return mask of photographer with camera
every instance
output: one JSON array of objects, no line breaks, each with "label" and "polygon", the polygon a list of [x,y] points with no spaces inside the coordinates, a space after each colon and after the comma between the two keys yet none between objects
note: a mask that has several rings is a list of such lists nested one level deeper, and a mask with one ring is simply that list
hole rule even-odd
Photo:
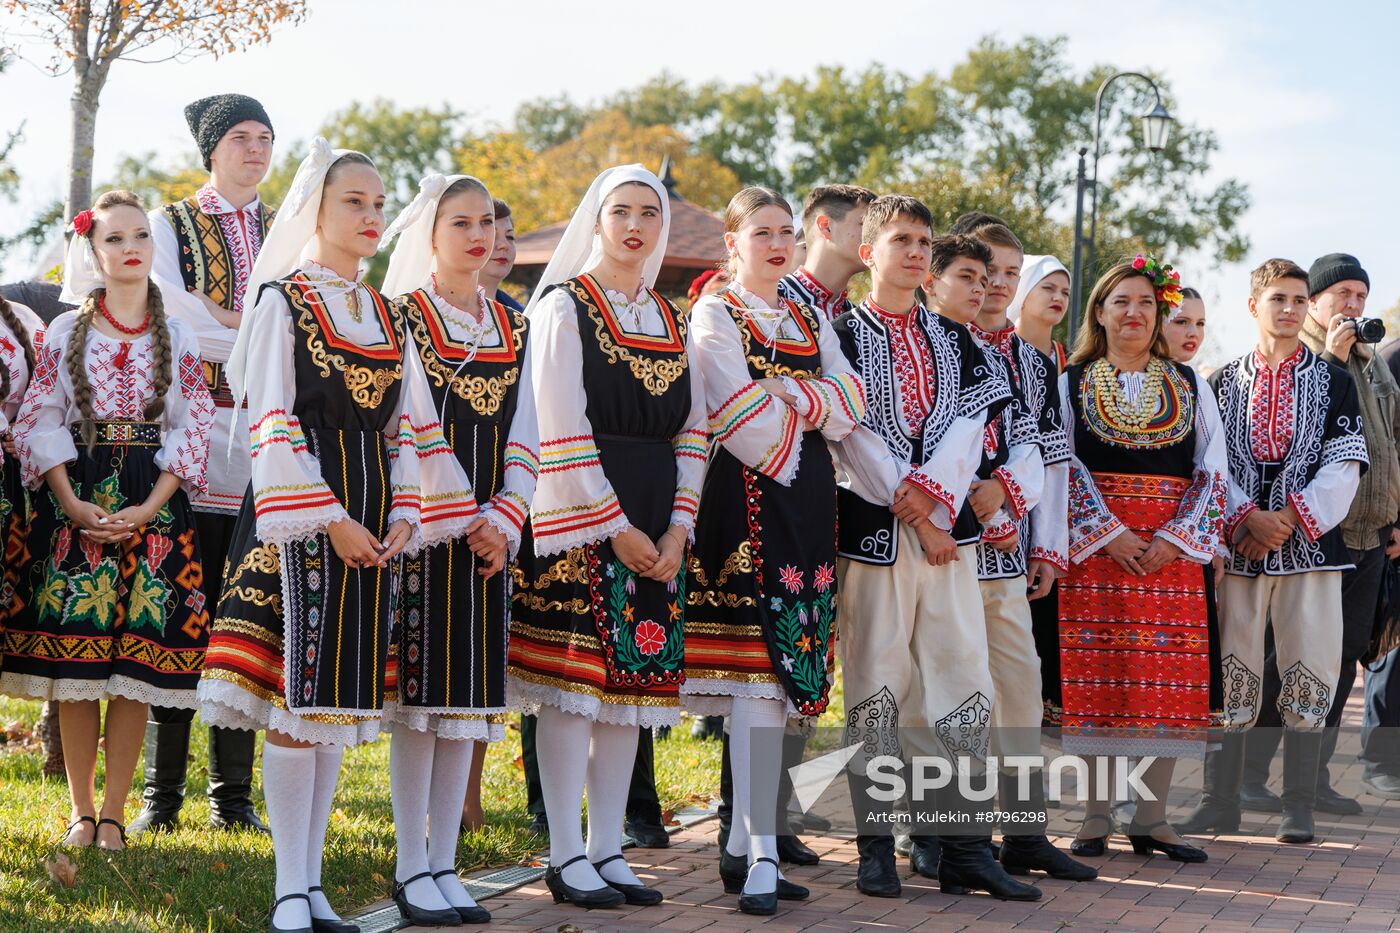
[{"label": "photographer with camera", "polygon": [[[1342,713],[1355,681],[1358,661],[1367,649],[1380,602],[1387,546],[1400,547],[1400,532],[1392,529],[1400,506],[1400,463],[1397,459],[1396,439],[1400,432],[1400,388],[1375,347],[1386,335],[1382,320],[1362,318],[1370,286],[1369,277],[1355,256],[1336,252],[1317,259],[1308,270],[1309,312],[1300,336],[1304,344],[1327,361],[1345,369],[1356,383],[1370,468],[1362,475],[1349,512],[1340,527],[1354,567],[1343,572],[1342,656],[1337,685],[1325,723],[1328,728],[1322,743],[1315,811],[1344,816],[1363,812],[1360,802],[1337,793],[1331,786],[1327,764],[1335,749]],[[1269,766],[1280,741],[1279,717],[1273,707],[1282,687],[1270,644],[1265,666],[1263,712],[1248,736],[1241,804],[1246,809],[1278,812],[1281,801],[1266,788]]]}]

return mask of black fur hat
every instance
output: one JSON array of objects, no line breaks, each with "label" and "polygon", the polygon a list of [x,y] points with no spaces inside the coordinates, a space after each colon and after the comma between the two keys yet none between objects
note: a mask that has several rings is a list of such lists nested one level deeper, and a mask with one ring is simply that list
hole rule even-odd
[{"label": "black fur hat", "polygon": [[187,105],[185,111],[187,122],[201,153],[202,160],[206,169],[210,169],[210,157],[217,144],[232,127],[246,120],[256,120],[272,130],[272,124],[263,106],[254,98],[239,94],[220,94],[203,98]]}]

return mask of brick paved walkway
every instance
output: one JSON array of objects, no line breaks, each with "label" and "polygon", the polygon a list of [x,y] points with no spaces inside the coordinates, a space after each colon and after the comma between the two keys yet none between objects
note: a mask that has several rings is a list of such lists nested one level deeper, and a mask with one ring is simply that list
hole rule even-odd
[{"label": "brick paved walkway", "polygon": [[[1400,804],[1362,795],[1365,814],[1347,819],[1319,816],[1319,842],[1303,846],[1283,846],[1272,841],[1272,817],[1248,813],[1242,835],[1197,839],[1211,854],[1207,864],[1187,865],[1134,855],[1123,837],[1115,837],[1097,882],[1077,884],[1046,879],[1037,882],[1045,894],[1038,904],[1006,904],[983,895],[954,897],[939,893],[936,883],[905,873],[903,898],[887,900],[863,897],[854,888],[856,851],[850,839],[810,836],[806,840],[823,858],[819,867],[788,869],[788,877],[813,889],[809,902],[781,906],[776,918],[747,917],[737,911],[737,896],[724,894],[717,877],[717,820],[706,820],[675,833],[671,850],[629,849],[628,858],[640,878],[664,891],[667,900],[657,907],[591,911],[555,904],[541,881],[485,900],[496,921],[488,929],[552,931],[566,933],[675,930],[726,933],[751,930],[854,931],[1056,930],[1190,933],[1244,930],[1400,930]],[[1354,762],[1332,771],[1335,785],[1353,793],[1360,776],[1355,733],[1344,736],[1335,762]],[[1182,763],[1172,803],[1185,804],[1200,786],[1200,765]],[[1064,826],[1080,812],[1075,807],[1051,812],[1052,825]]]}]

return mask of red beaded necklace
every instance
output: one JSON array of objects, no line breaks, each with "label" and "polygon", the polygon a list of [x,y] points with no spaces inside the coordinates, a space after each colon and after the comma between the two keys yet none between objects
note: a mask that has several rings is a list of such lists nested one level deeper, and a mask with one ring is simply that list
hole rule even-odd
[{"label": "red beaded necklace", "polygon": [[108,323],[119,332],[131,336],[140,336],[148,329],[151,321],[151,314],[149,308],[140,325],[136,327],[130,327],[123,324],[114,317],[106,306],[105,295],[99,295],[98,300],[98,309]]}]

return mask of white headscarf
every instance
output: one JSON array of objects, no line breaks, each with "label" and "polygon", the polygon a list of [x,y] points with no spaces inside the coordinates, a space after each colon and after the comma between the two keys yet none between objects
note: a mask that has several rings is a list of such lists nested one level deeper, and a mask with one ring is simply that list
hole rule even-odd
[{"label": "white headscarf", "polygon": [[432,235],[440,201],[446,190],[458,181],[469,178],[480,183],[474,176],[433,173],[421,179],[419,192],[411,203],[399,214],[388,228],[382,240],[386,244],[398,236],[398,241],[393,250],[381,290],[387,297],[395,297],[423,287],[435,266],[432,243]]},{"label": "white headscarf", "polygon": [[1017,292],[1007,309],[1007,317],[1013,324],[1018,320],[1024,302],[1033,289],[1048,276],[1057,272],[1069,273],[1065,266],[1053,255],[1027,255],[1024,259]]},{"label": "white headscarf", "polygon": [[528,317],[548,287],[571,279],[596,264],[603,256],[601,237],[594,232],[603,203],[612,190],[626,183],[648,184],[659,196],[662,212],[662,227],[660,239],[644,265],[644,285],[648,288],[653,286],[663,264],[668,239],[670,218],[669,199],[665,187],[655,175],[639,163],[608,168],[594,180],[580,203],[528,303],[526,313]]},{"label": "white headscarf", "polygon": [[284,278],[296,269],[302,260],[302,254],[315,235],[325,178],[331,164],[351,150],[332,149],[326,139],[318,136],[314,139],[309,153],[299,166],[286,196],[265,239],[251,272],[244,298],[243,319],[226,371],[236,409],[246,396],[245,374],[248,370],[248,356],[252,333],[259,325],[252,315],[263,285]]},{"label": "white headscarf", "polygon": [[80,235],[75,232],[68,241],[63,262],[63,285],[59,300],[70,305],[81,305],[92,290],[104,286],[104,281],[98,265],[93,247],[89,236]]}]

